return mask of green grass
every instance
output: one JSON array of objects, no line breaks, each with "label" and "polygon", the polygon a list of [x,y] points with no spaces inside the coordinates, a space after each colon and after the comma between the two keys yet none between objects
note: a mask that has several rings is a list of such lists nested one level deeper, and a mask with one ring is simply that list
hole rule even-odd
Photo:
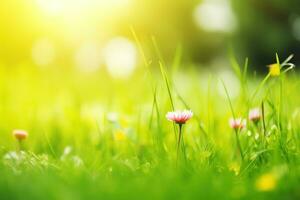
[{"label": "green grass", "polygon": [[[172,68],[168,71],[164,62],[149,62],[144,55],[144,67],[139,67],[136,73],[128,80],[112,80],[103,69],[93,74],[82,74],[73,70],[56,67],[41,70],[29,65],[19,66],[11,68],[0,66],[0,195],[1,199],[198,199],[288,199],[300,199],[300,139],[300,93],[299,76],[293,71],[283,70],[292,65],[282,62],[282,73],[279,77],[265,76],[256,76],[248,66],[248,59],[242,68],[231,56],[234,71],[239,79],[240,91],[238,96],[232,96],[234,87],[213,72],[209,74],[193,69],[179,69],[181,47],[178,47]],[[176,165],[176,140],[178,132],[176,125],[166,120],[165,114],[174,109],[191,109],[195,116],[183,126],[184,150],[187,159],[180,159]],[[236,133],[229,127],[228,121],[231,116],[247,118],[249,109],[256,107],[261,108],[263,102],[264,108],[264,125],[262,120],[256,125],[247,120],[247,128]],[[24,152],[17,152],[18,143],[11,134],[13,129],[26,129],[30,135],[24,142]],[[243,160],[237,149],[236,135],[243,149]]]}]

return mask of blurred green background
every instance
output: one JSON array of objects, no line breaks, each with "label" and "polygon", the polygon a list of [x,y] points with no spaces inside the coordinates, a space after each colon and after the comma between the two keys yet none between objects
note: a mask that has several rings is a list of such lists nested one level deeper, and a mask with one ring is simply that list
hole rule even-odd
[{"label": "blurred green background", "polygon": [[[0,159],[0,199],[189,199],[203,197],[209,199],[299,199],[300,112],[299,79],[297,73],[289,72],[276,77],[266,73],[256,75],[255,71],[267,70],[266,65],[275,62],[275,52],[279,55],[281,61],[294,52],[293,64],[299,62],[300,22],[299,0],[160,0],[0,0]],[[164,116],[168,111],[189,108],[194,112],[194,116],[183,129],[186,158],[182,160],[182,168],[177,164],[176,129]],[[245,151],[245,161],[241,160],[236,147],[237,132],[233,131],[227,122],[231,116],[246,117],[250,108],[259,107],[265,102],[264,122],[259,125],[249,121],[246,129],[240,134],[241,144]],[[27,130],[29,136],[24,143],[25,152],[18,152],[19,144],[11,134],[14,129]],[[228,54],[232,49],[242,69],[245,57],[249,57],[249,71],[229,67]],[[139,51],[141,46],[145,55]]]},{"label": "blurred green background", "polygon": [[60,68],[77,68],[83,71],[93,72],[104,66],[108,66],[108,71],[118,77],[127,76],[133,72],[135,67],[141,60],[138,53],[130,27],[138,34],[150,57],[155,54],[151,44],[151,37],[155,36],[165,62],[171,62],[175,53],[175,49],[181,47],[184,63],[192,63],[205,68],[227,59],[228,49],[233,49],[236,56],[242,60],[246,55],[250,59],[252,68],[262,69],[273,60],[275,52],[284,57],[290,54],[295,54],[295,62],[299,62],[300,40],[300,10],[299,1],[295,0],[247,0],[243,1],[237,0],[149,0],[44,0],[1,0],[0,5],[0,64],[10,67],[26,63],[42,67],[56,66]]}]

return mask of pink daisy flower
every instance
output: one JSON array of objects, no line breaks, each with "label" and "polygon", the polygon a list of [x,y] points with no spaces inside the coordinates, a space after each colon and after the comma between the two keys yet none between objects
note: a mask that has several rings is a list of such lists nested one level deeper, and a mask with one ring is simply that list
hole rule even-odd
[{"label": "pink daisy flower", "polygon": [[25,139],[29,136],[28,135],[27,131],[23,130],[13,130],[13,135],[16,139],[20,141]]},{"label": "pink daisy flower", "polygon": [[255,109],[251,109],[249,112],[249,120],[254,122],[258,122],[261,118],[261,113],[259,108],[253,108]]},{"label": "pink daisy flower", "polygon": [[181,111],[177,111],[169,112],[166,114],[166,118],[170,121],[172,121],[178,124],[184,124],[193,116],[193,112],[190,110],[185,110]]},{"label": "pink daisy flower", "polygon": [[241,118],[237,118],[237,119],[232,118],[229,120],[229,124],[231,128],[236,129],[241,129],[245,128],[246,124],[246,120]]}]

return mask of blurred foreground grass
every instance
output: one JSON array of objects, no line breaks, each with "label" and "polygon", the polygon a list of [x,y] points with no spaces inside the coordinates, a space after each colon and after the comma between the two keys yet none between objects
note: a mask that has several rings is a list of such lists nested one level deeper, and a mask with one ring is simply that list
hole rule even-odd
[{"label": "blurred foreground grass", "polygon": [[[172,123],[166,120],[165,114],[172,109],[165,78],[159,71],[159,64],[153,63],[152,73],[141,67],[129,80],[112,80],[103,70],[93,74],[83,74],[70,70],[41,70],[26,66],[11,68],[0,67],[0,144],[1,150],[0,191],[1,199],[183,199],[201,198],[208,199],[300,199],[299,136],[300,129],[299,84],[298,76],[294,71],[274,77],[270,77],[262,84],[263,77],[257,76],[252,72],[244,73],[235,68],[237,76],[229,68],[219,73],[205,73],[190,69],[180,71],[163,73],[168,79],[171,94],[175,109],[191,109],[195,116],[185,125],[183,130],[186,159],[182,159],[176,167],[176,137]],[[228,99],[220,80],[223,80],[232,104],[235,116],[247,118],[249,109],[259,107],[264,101],[265,115],[265,130],[261,121],[256,126],[248,120],[247,127],[238,134],[246,157],[242,161],[236,149],[235,136],[227,121],[232,115]],[[11,134],[13,129],[26,129],[30,136],[24,141],[25,151],[21,152],[17,151],[17,143]]]}]

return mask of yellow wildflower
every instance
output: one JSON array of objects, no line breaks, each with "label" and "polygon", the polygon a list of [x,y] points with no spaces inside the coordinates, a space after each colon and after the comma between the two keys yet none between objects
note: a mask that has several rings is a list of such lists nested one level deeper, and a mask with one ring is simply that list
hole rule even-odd
[{"label": "yellow wildflower", "polygon": [[257,189],[257,190],[262,191],[269,191],[273,190],[276,186],[277,181],[276,178],[273,173],[267,173],[262,175],[256,180],[255,185]]},{"label": "yellow wildflower", "polygon": [[118,131],[115,131],[114,135],[114,139],[117,141],[124,141],[126,139],[126,135],[125,135],[124,131],[120,130],[116,130]]},{"label": "yellow wildflower", "polygon": [[280,74],[280,65],[277,63],[273,64],[272,64],[268,66],[269,68],[269,72],[271,76],[279,76]]},{"label": "yellow wildflower", "polygon": [[230,171],[234,172],[235,175],[238,175],[240,172],[240,166],[238,162],[233,162],[228,165],[230,166],[228,166]]}]

